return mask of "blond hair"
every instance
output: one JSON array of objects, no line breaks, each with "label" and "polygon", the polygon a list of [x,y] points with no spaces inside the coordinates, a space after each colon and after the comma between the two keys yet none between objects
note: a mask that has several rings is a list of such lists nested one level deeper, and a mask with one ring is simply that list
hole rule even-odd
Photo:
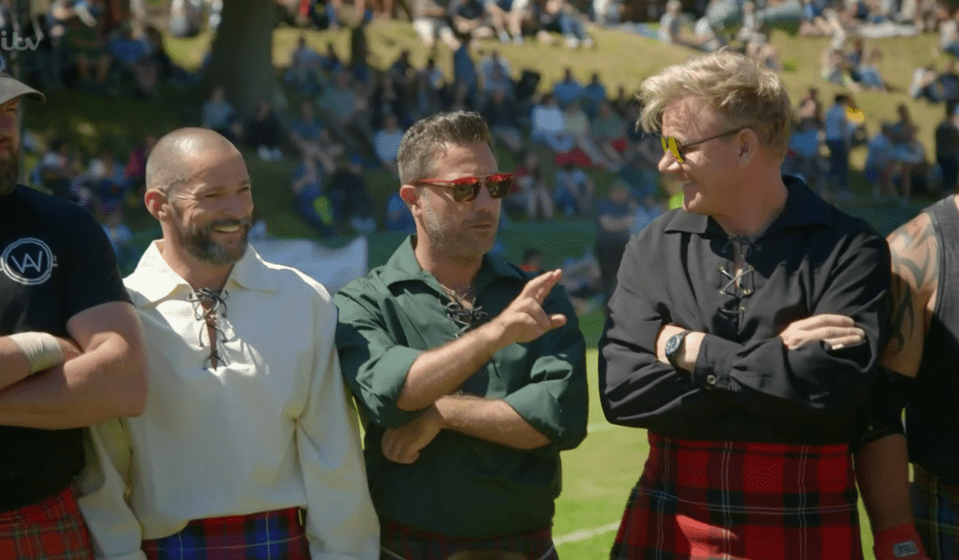
[{"label": "blond hair", "polygon": [[704,99],[716,114],[731,128],[741,126],[753,129],[762,145],[781,158],[785,157],[791,128],[791,105],[787,89],[777,74],[758,65],[755,61],[733,51],[723,49],[714,53],[692,59],[682,64],[671,66],[644,81],[640,88],[639,97],[644,106],[638,123],[647,131],[660,130],[663,110],[671,102],[691,97]]}]

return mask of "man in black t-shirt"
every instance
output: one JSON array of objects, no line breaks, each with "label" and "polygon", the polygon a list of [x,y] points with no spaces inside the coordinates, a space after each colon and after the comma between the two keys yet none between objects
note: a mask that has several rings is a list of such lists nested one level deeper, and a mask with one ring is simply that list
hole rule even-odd
[{"label": "man in black t-shirt", "polygon": [[145,354],[140,323],[123,285],[109,241],[92,216],[74,204],[17,184],[20,136],[18,111],[21,96],[44,100],[43,95],[13,78],[0,56],[0,443],[0,558],[24,560],[56,558],[93,559],[92,549],[72,491],[73,478],[85,462],[81,428],[115,417],[141,414],[146,399]]}]

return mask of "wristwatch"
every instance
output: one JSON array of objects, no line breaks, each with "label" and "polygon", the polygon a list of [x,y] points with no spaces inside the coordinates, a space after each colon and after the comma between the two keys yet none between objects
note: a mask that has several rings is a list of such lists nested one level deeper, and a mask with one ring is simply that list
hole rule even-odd
[{"label": "wristwatch", "polygon": [[670,337],[665,344],[665,355],[670,365],[675,369],[685,371],[677,364],[678,357],[683,347],[686,336],[692,331],[689,330],[684,330]]}]

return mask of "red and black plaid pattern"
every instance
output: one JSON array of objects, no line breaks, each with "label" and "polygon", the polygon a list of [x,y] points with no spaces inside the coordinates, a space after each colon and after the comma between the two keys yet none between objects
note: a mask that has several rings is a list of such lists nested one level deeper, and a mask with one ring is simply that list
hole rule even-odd
[{"label": "red and black plaid pattern", "polygon": [[528,560],[558,560],[549,527],[539,530],[520,534],[489,539],[474,539],[452,538],[443,535],[415,530],[382,518],[381,541],[382,552],[379,560],[447,560],[456,553],[466,551],[503,551],[515,553]]},{"label": "red and black plaid pattern", "polygon": [[857,506],[857,497],[848,445],[821,446],[754,443],[689,441],[663,437],[649,433],[651,451],[641,478],[631,493],[610,557],[614,560],[738,560],[862,560]]},{"label": "red and black plaid pattern", "polygon": [[301,511],[298,507],[282,510],[239,516],[219,517],[192,521],[181,531],[168,537],[142,542],[142,549],[149,560],[310,560],[309,546],[300,517]]},{"label": "red and black plaid pattern", "polygon": [[72,488],[67,489],[37,504],[16,510],[0,513],[0,559],[33,560],[94,560],[88,533],[79,511]]},{"label": "red and black plaid pattern", "polygon": [[912,509],[916,527],[928,555],[933,559],[942,560],[959,558],[959,485],[952,485],[944,483],[937,477],[929,473],[919,466],[915,464],[913,470],[914,477],[911,487]]}]

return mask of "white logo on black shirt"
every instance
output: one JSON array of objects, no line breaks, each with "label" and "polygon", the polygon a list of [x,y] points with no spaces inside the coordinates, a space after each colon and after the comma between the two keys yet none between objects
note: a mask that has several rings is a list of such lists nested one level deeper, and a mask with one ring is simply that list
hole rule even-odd
[{"label": "white logo on black shirt", "polygon": [[22,238],[7,246],[0,257],[0,266],[5,274],[14,281],[26,285],[39,285],[51,278],[53,268],[56,264],[54,256],[49,246],[44,242],[35,238]]}]

